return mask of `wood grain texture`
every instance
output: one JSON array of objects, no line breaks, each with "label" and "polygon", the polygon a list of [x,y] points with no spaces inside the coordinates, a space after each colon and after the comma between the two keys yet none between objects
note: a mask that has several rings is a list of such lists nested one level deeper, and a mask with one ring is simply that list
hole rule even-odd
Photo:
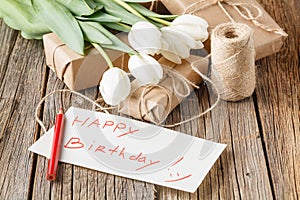
[{"label": "wood grain texture", "polygon": [[35,135],[37,131],[37,127],[34,120],[34,115],[35,107],[41,96],[42,81],[45,67],[43,61],[44,54],[43,53],[42,43],[23,39],[14,31],[5,26],[1,22],[0,27],[1,54],[0,61],[1,82],[0,91],[1,96],[0,105],[0,124],[1,128],[0,139],[0,199],[25,199],[30,196],[31,180],[31,176],[34,166],[34,155],[27,150],[30,145],[34,142]]},{"label": "wood grain texture", "polygon": [[[82,200],[87,199],[148,199],[154,199],[154,185],[119,177],[76,166],[60,163],[58,170],[58,181],[51,183],[45,180],[45,172],[47,169],[47,159],[43,157],[39,156],[37,161],[36,172],[34,183],[33,194],[33,199],[78,199]],[[92,109],[92,104],[80,97],[69,94],[56,94],[45,102],[43,113],[43,121],[47,124],[47,128],[53,126],[55,115],[62,103],[65,110],[71,106],[88,109]],[[58,89],[67,88],[55,75],[52,71],[49,71],[49,77],[47,77],[47,89],[46,94]],[[92,88],[80,92],[92,99],[97,99],[98,93],[97,88]],[[41,192],[41,187],[44,190]]]},{"label": "wood grain texture", "polygon": [[300,29],[299,18],[300,12],[299,1],[295,0],[275,1],[265,0],[261,2],[270,14],[286,31],[289,35],[282,50],[277,54],[262,60],[258,63],[258,83],[256,93],[258,108],[258,112],[260,117],[263,139],[266,150],[274,195],[279,199],[299,199],[300,197],[300,139],[300,81],[299,65],[300,47]]},{"label": "wood grain texture", "polygon": [[[47,168],[47,159],[31,153],[27,150],[30,145],[44,134],[36,124],[34,118],[34,110],[40,99],[51,91],[67,87],[45,66],[42,42],[26,40],[20,37],[19,33],[9,28],[0,20],[0,139],[0,199],[84,199],[184,199],[188,200],[209,199],[300,199],[300,155],[299,151],[300,143],[300,68],[299,64],[300,50],[300,2],[296,0],[258,0],[270,14],[286,31],[289,35],[282,50],[277,54],[258,61],[257,88],[253,97],[238,103],[230,103],[222,102],[214,111],[203,117],[174,129],[190,135],[228,144],[227,148],[215,164],[196,192],[193,194],[107,174],[67,164],[60,163],[58,171],[58,181],[51,183],[45,180],[45,172]],[[168,119],[167,123],[173,123],[192,116],[211,105],[215,100],[203,86],[200,91],[186,99],[184,103],[173,112]],[[62,101],[65,109],[72,105],[82,108],[91,108],[91,104],[70,94],[62,94],[48,99],[41,109],[39,115],[45,123],[47,128],[53,126],[56,113]],[[83,91],[84,94],[94,99],[98,97],[98,92],[95,88]]]},{"label": "wood grain texture", "polygon": [[[196,120],[192,123],[183,125],[176,130],[199,137],[218,142],[224,143],[228,145],[223,153],[195,194],[190,194],[162,187],[158,188],[159,199],[251,199],[272,199],[272,195],[265,158],[257,124],[255,111],[252,98],[250,98],[239,103],[231,103],[221,102],[216,109],[202,119]],[[182,108],[187,109],[189,114],[185,117],[191,117],[203,111],[209,107],[208,101],[212,103],[216,100],[213,98],[209,99],[209,95],[202,92],[206,90],[204,88],[198,92],[199,99],[201,104],[191,103],[191,100],[183,103]],[[173,120],[181,119],[178,107],[173,113]],[[193,97],[197,100],[197,96]],[[181,112],[185,112],[181,108]]]}]

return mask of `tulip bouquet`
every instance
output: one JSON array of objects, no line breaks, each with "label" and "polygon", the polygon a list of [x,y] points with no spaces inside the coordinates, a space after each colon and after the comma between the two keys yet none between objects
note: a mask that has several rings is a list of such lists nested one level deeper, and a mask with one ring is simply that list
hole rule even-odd
[{"label": "tulip bouquet", "polygon": [[[160,54],[167,59],[175,63],[181,63],[181,60],[190,57],[190,49],[198,49],[203,48],[203,43],[208,37],[207,29],[208,25],[206,21],[199,17],[191,15],[184,15],[180,16],[172,15],[161,15],[149,10],[139,3],[149,2],[153,0],[70,0],[66,1],[62,0],[0,0],[1,5],[0,10],[0,18],[3,18],[6,24],[15,29],[20,30],[23,37],[30,39],[39,39],[46,33],[53,32],[69,47],[80,54],[84,54],[86,42],[94,46],[101,54],[108,64],[109,68],[103,75],[99,88],[102,96],[105,102],[110,105],[117,105],[127,98],[130,93],[131,84],[127,73],[119,68],[115,67],[109,57],[104,50],[104,48],[113,49],[128,53],[130,57],[128,65],[131,74],[138,80],[141,85],[150,84],[158,84],[163,76],[163,70],[161,65],[152,56],[156,54]],[[129,32],[128,37],[130,46],[124,43],[115,36],[111,30]]]}]

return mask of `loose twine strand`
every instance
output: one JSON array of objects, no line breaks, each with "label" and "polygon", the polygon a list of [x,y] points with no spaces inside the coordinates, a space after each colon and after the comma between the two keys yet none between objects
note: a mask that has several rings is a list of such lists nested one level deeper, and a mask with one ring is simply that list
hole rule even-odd
[{"label": "loose twine strand", "polygon": [[[161,121],[157,122],[146,112],[147,117],[156,124],[166,128],[172,128],[194,120],[199,118],[206,114],[215,108],[220,101],[221,97],[226,100],[231,100],[235,101],[252,94],[250,85],[245,93],[243,88],[232,88],[232,83],[238,85],[246,80],[246,81],[254,83],[254,89],[255,87],[255,72],[254,75],[254,81],[252,76],[245,72],[242,67],[238,68],[240,64],[247,67],[253,67],[251,64],[252,53],[251,39],[250,37],[240,37],[239,34],[249,31],[247,28],[237,26],[237,23],[216,27],[212,37],[218,38],[223,36],[228,33],[228,31],[234,32],[238,38],[242,38],[240,42],[245,44],[242,48],[238,45],[241,50],[236,50],[233,45],[233,43],[229,44],[230,48],[229,52],[235,52],[227,58],[221,56],[221,60],[218,60],[218,56],[224,54],[219,52],[217,54],[213,54],[214,50],[224,45],[217,40],[216,44],[212,46],[212,76],[212,80],[200,72],[195,66],[196,62],[191,64],[192,69],[206,81],[210,83],[213,87],[214,92],[217,94],[217,99],[211,107],[198,115],[178,123],[167,125],[160,125],[165,120],[167,116]],[[287,34],[281,29],[275,28],[271,28],[259,22],[257,19],[262,16],[262,10],[255,5],[247,3],[233,3],[229,1],[217,0],[208,1],[206,0],[201,0],[192,4],[186,9],[185,13],[194,14],[194,13],[217,3],[222,10],[233,23],[234,20],[221,3],[223,2],[234,7],[234,8],[244,19],[253,21],[252,22],[257,26],[267,31],[286,36]],[[105,108],[98,103],[99,99],[95,101],[80,93],[66,89],[56,90],[51,92],[41,99],[36,108],[35,116],[36,120],[46,133],[46,129],[43,123],[39,118],[38,114],[41,106],[49,96],[51,96],[56,93],[64,93],[68,92],[79,96],[85,99],[105,113],[110,113],[107,111],[116,108],[112,107]],[[170,77],[171,75],[174,90],[179,96],[184,97],[188,96],[190,92],[190,86],[198,88],[179,73],[175,74],[169,70],[166,70]],[[171,97],[168,93],[166,88],[158,85],[148,85],[143,90],[139,104],[140,113],[143,105],[147,111],[145,95],[154,88],[157,87],[165,91],[168,98],[168,106],[167,113],[171,112]],[[186,94],[182,94],[176,89],[175,82],[175,78],[179,78],[184,84],[188,91]],[[234,73],[242,76],[230,77],[232,70],[227,67],[235,66],[234,70],[238,70]],[[258,14],[255,16],[248,7],[257,9]],[[242,8],[247,12],[248,16],[244,15],[240,9]],[[217,66],[226,66],[227,61],[227,65],[226,70],[216,67]],[[234,61],[241,60],[245,63],[234,62]],[[155,2],[152,2],[151,8],[153,9]],[[220,86],[220,82],[224,82],[223,87]],[[246,68],[246,72],[252,71]],[[224,53],[228,56],[228,51]],[[235,26],[233,30],[231,26]],[[217,34],[221,32],[221,36]],[[231,28],[230,31],[226,29]],[[214,39],[212,39],[213,44]]]},{"label": "loose twine strand", "polygon": [[[230,19],[231,23],[220,24],[214,28],[211,37],[212,73],[212,79],[217,85],[222,99],[228,101],[238,101],[243,99],[252,95],[256,85],[255,68],[255,50],[252,36],[253,32],[250,27],[245,24],[237,23],[224,7],[222,3],[232,6],[239,14],[243,18],[254,23],[258,27],[269,32],[285,36],[288,36],[282,29],[272,28],[259,22],[258,20],[263,14],[262,9],[252,3],[235,3],[228,0],[201,0],[192,4],[186,8],[185,13],[192,14],[216,4],[220,7],[223,12]],[[242,9],[248,13],[246,14],[242,13]],[[252,9],[256,11],[254,15]]]},{"label": "loose twine strand", "polygon": [[41,99],[36,108],[35,113],[35,118],[39,125],[40,125],[44,132],[48,132],[47,131],[44,124],[43,123],[40,119],[38,115],[41,105],[44,103],[47,98],[57,93],[71,93],[79,96],[93,104],[95,106],[99,108],[106,113],[108,114],[110,113],[106,110],[110,110],[112,108],[105,108],[100,105],[100,104],[86,96],[78,92],[67,89],[59,89],[61,90],[56,90],[51,92]]},{"label": "loose twine strand", "polygon": [[[163,68],[164,72],[164,76],[162,80],[166,79],[167,77],[171,78],[172,83],[173,95],[180,98],[185,98],[190,95],[191,90],[191,86],[192,87],[196,89],[200,89],[198,88],[200,87],[193,83],[185,77],[177,72],[168,67]],[[142,110],[146,110],[145,114],[150,121],[158,125],[160,125],[165,121],[168,116],[168,115],[164,115],[164,116],[160,121],[156,121],[153,117],[151,117],[149,113],[151,113],[147,106],[146,99],[147,101],[146,95],[152,90],[156,88],[161,89],[164,94],[166,94],[167,98],[167,103],[168,107],[166,111],[164,111],[168,114],[171,112],[172,106],[172,98],[168,90],[164,87],[160,85],[146,85],[142,91],[141,96],[138,103],[139,107],[139,111],[140,119],[144,119]],[[179,91],[177,86],[175,84],[179,82],[183,84],[182,85],[185,89],[186,93],[183,93]]]},{"label": "loose twine strand", "polygon": [[[59,89],[61,90],[56,90],[51,92],[41,99],[41,100],[38,104],[35,111],[35,118],[39,125],[40,125],[44,132],[47,132],[46,128],[44,124],[40,119],[38,115],[41,106],[45,101],[48,98],[53,95],[57,93],[71,93],[80,97],[88,101],[93,104],[93,106],[108,114],[109,114],[108,110],[112,110],[118,107],[108,107],[106,108],[100,105],[98,102],[100,102],[104,99],[101,98],[95,101],[84,95],[78,92],[72,90],[66,89]],[[155,120],[151,121],[154,123],[159,126],[167,128],[171,128],[176,127],[194,120],[199,118],[212,110],[216,107],[220,100],[220,95],[215,83],[206,76],[199,71],[194,65],[196,64],[192,62],[191,66],[194,71],[198,74],[206,81],[210,83],[215,89],[218,97],[217,98],[216,102],[209,108],[205,111],[196,116],[193,117],[187,120],[182,121],[178,123],[167,125],[161,125],[162,121],[160,122],[155,122]],[[166,90],[167,89],[163,87],[158,85],[148,85],[143,91],[141,97],[141,105],[145,100],[145,95],[151,88],[158,87],[164,90]],[[181,75],[178,73],[174,72],[171,76],[181,77],[179,78],[185,83],[191,83]],[[181,94],[183,98],[184,97],[188,96],[190,92],[190,88],[186,94]],[[169,107],[168,108],[168,112],[170,112],[171,108],[171,104],[169,103],[168,102]],[[147,113],[149,119],[152,119],[152,117]],[[171,102],[171,98],[172,97],[168,96],[169,100],[169,102]],[[175,84],[175,77],[174,77],[173,82],[174,80],[173,84]],[[194,84],[190,84],[196,87],[199,87]],[[165,94],[168,94],[167,90]],[[189,88],[188,84],[186,87]],[[180,92],[177,93],[180,95]],[[171,70],[167,70],[165,71],[169,71]]]},{"label": "loose twine strand", "polygon": [[[251,21],[255,24],[254,25],[266,31],[274,33],[279,35],[286,36],[284,37],[289,36],[280,28],[275,28],[268,25],[264,24],[259,21],[259,18],[262,17],[263,13],[262,9],[256,5],[252,3],[243,3],[233,2],[229,0],[200,0],[193,3],[186,8],[184,12],[186,14],[194,14],[197,12],[214,5],[217,4],[226,15],[232,22],[236,22],[233,18],[227,11],[224,7],[222,3],[226,4],[233,7],[239,14],[240,16],[246,20]],[[255,9],[257,13],[256,15],[251,9]],[[246,11],[247,15],[245,15],[242,11],[242,10]]]},{"label": "loose twine strand", "polygon": [[[201,76],[203,80],[209,82],[212,86],[214,88],[215,92],[217,95],[217,99],[214,104],[203,112],[191,118],[174,124],[168,125],[164,125],[161,127],[169,128],[173,128],[181,125],[192,121],[201,117],[211,111],[217,106],[221,99],[220,93],[218,88],[216,84],[208,77],[202,73],[200,71],[195,65],[201,61],[196,62],[192,63],[191,66],[194,71],[199,75]],[[211,56],[209,55],[205,58],[209,58]]]}]

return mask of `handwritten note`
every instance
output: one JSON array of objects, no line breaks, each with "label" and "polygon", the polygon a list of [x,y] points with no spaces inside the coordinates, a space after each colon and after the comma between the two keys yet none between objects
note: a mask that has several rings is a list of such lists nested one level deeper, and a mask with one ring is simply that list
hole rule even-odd
[{"label": "handwritten note", "polygon": [[[60,161],[112,174],[156,184],[189,192],[195,192],[204,178],[227,145],[212,142],[142,122],[130,119],[98,112],[71,107],[66,113],[65,118],[65,122],[63,144]],[[28,150],[44,156],[49,157],[50,153],[53,127],[35,143]]]}]

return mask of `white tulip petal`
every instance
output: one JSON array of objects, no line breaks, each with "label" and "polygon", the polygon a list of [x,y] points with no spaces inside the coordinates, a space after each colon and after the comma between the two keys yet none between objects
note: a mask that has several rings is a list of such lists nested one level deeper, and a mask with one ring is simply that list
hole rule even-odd
[{"label": "white tulip petal", "polygon": [[206,28],[198,26],[194,26],[192,30],[189,25],[173,25],[175,26],[171,26],[173,30],[180,31],[186,34],[191,36],[194,39],[198,41],[205,41],[208,37],[208,33]]},{"label": "white tulip petal", "polygon": [[131,30],[128,35],[128,39],[131,46],[136,50],[141,53],[149,54],[153,54],[158,53],[159,49],[161,48],[160,39],[162,34],[158,28],[152,24],[148,22],[137,22],[132,26]]},{"label": "white tulip petal", "polygon": [[182,15],[178,17],[172,22],[170,27],[171,27],[175,30],[183,32],[189,35],[194,39],[198,41],[205,41],[208,37],[208,31],[207,33],[208,24],[205,20],[197,16],[186,14],[188,15]]},{"label": "white tulip petal", "polygon": [[143,59],[149,64],[146,65],[150,66],[151,63],[151,65],[155,71],[157,76],[158,76],[159,79],[161,79],[163,75],[163,71],[161,65],[158,63],[159,62],[152,57],[144,54],[141,54]]},{"label": "white tulip petal", "polygon": [[[190,36],[180,31],[173,30],[172,27],[165,27],[161,29],[162,33],[163,33],[162,38],[167,44],[168,42],[168,49],[161,49],[161,52],[164,57],[176,63],[179,63],[178,57],[182,59],[187,59],[190,55],[190,50],[194,48],[203,48],[203,44],[202,43],[195,40]],[[173,55],[176,54],[177,56]]]},{"label": "white tulip petal", "polygon": [[169,49],[170,46],[166,40],[165,40],[162,36],[160,41],[161,43],[161,49],[165,50]]},{"label": "white tulip petal", "polygon": [[193,48],[195,49],[201,49],[205,46],[204,45],[201,41],[197,41],[196,43],[196,47]]},{"label": "white tulip petal", "polygon": [[207,21],[202,18],[198,16],[187,14],[183,14],[185,15],[182,15],[178,17],[174,20],[173,20],[172,24],[176,25],[181,24],[195,24],[203,26],[207,28],[209,26],[207,22]]},{"label": "white tulip petal", "polygon": [[121,103],[121,101],[125,100],[130,93],[130,87],[131,87],[129,78],[126,73],[126,72],[118,68],[111,68],[104,73],[99,87],[101,95],[106,103],[113,106],[117,105]]},{"label": "white tulip petal", "polygon": [[195,48],[193,47],[197,46],[196,42],[192,37],[187,34],[186,34],[183,32],[174,30],[170,27],[165,27],[161,29],[162,33],[163,33],[162,37],[165,39],[166,37],[170,37],[177,38],[175,42],[179,44],[178,40],[179,40],[190,47],[191,48]]},{"label": "white tulip petal", "polygon": [[160,52],[164,58],[165,58],[177,64],[181,64],[181,59],[177,54],[176,50],[172,41],[172,40],[171,38],[171,42],[166,38],[170,43],[171,44],[170,46],[166,40],[162,38],[161,40],[162,46],[161,50],[160,51]]},{"label": "white tulip petal", "polygon": [[185,43],[178,42],[176,37],[175,37],[171,35],[164,35],[163,37],[163,41],[167,44],[169,45],[164,45],[164,49],[163,47],[160,51],[161,53],[165,51],[168,52],[170,53],[168,54],[174,54],[178,55],[177,51],[176,50],[176,45],[183,46],[184,44]]},{"label": "white tulip petal", "polygon": [[170,43],[169,47],[170,48],[164,51],[169,51],[167,52],[175,54],[182,58],[186,58],[189,57],[190,53],[190,49],[191,49],[187,44],[186,46],[185,41],[180,41],[182,40],[174,35],[169,35],[167,34],[165,39]]},{"label": "white tulip petal", "polygon": [[181,64],[182,62],[181,58],[175,53],[171,52],[167,50],[161,50],[161,52],[160,52],[164,58],[168,59],[168,60],[173,62],[177,64]]},{"label": "white tulip petal", "polygon": [[130,71],[133,76],[142,84],[157,84],[161,79],[163,75],[163,71],[161,66],[155,59],[148,55],[144,54],[139,54],[141,55],[134,55],[130,57],[128,65]]}]

